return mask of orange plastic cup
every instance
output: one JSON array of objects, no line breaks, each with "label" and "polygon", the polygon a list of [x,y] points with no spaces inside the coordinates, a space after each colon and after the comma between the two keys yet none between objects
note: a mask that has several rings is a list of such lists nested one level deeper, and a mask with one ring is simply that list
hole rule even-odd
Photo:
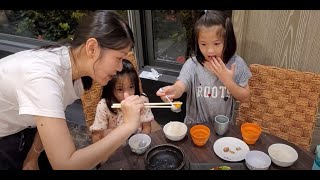
[{"label": "orange plastic cup", "polygon": [[209,138],[210,134],[210,130],[207,126],[203,125],[193,125],[195,126],[191,127],[190,132],[191,137],[194,144],[198,146],[202,146],[205,145]]},{"label": "orange plastic cup", "polygon": [[259,138],[261,134],[262,130],[260,126],[254,123],[245,123],[241,125],[241,131],[244,142],[248,144],[255,144],[256,142]]}]

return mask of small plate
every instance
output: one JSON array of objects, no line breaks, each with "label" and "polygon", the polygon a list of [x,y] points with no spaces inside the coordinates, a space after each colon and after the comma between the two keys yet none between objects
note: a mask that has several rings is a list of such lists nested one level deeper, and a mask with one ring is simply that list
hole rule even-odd
[{"label": "small plate", "polygon": [[244,160],[247,154],[250,150],[247,144],[243,141],[237,138],[231,137],[224,137],[219,139],[214,143],[213,148],[213,149],[217,156],[227,161],[236,162]]}]

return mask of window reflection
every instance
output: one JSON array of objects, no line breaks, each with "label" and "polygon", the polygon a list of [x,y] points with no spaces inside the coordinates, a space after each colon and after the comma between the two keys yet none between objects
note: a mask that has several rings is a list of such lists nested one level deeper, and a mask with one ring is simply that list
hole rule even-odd
[{"label": "window reflection", "polygon": [[[79,22],[79,19],[91,12],[88,10],[0,10],[0,33],[3,33],[26,37],[35,38],[41,40],[55,41],[59,41],[70,38],[73,36],[75,29]],[[127,20],[128,18],[126,10],[120,10],[116,12],[118,12],[121,16]]]},{"label": "window reflection", "polygon": [[[190,54],[190,47],[193,46],[192,41],[192,35],[193,27],[196,21],[200,14],[204,10],[152,10],[152,17],[154,49],[154,56],[157,61],[166,61],[170,63],[183,64]],[[224,12],[231,18],[231,11]]]},{"label": "window reflection", "polygon": [[177,63],[183,64],[185,61],[187,53],[188,38],[191,36],[191,31],[192,29],[195,10],[153,10],[152,13],[153,26],[154,48],[154,52],[156,60],[165,61],[171,61]]}]

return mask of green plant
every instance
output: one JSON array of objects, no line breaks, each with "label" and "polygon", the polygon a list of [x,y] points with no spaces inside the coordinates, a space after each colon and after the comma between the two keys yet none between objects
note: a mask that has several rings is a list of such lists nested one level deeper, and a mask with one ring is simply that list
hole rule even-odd
[{"label": "green plant", "polygon": [[194,24],[198,15],[200,11],[198,10],[154,10],[153,12],[152,10],[154,36],[158,39],[169,39],[175,42],[179,42],[186,41],[187,43],[187,47],[185,56],[187,57],[191,48],[193,45],[192,33]]},{"label": "green plant", "polygon": [[14,33],[17,35],[25,36],[42,39],[53,41],[57,41],[62,40],[68,38],[74,34],[75,27],[76,27],[81,17],[89,13],[89,11],[79,10],[53,10],[49,11],[41,10],[18,10],[14,12],[14,24],[16,32]]},{"label": "green plant", "polygon": [[[92,11],[86,10],[15,10],[10,20],[10,21],[14,27],[15,32],[10,32],[16,35],[48,40],[51,41],[58,41],[73,37],[75,29],[79,22],[82,17],[86,15]],[[127,12],[126,10],[119,10],[117,11],[123,19],[128,19]]]}]

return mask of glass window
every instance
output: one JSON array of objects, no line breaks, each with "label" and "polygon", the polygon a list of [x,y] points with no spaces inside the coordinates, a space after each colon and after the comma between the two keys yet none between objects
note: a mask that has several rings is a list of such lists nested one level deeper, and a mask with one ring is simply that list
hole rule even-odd
[{"label": "glass window", "polygon": [[5,22],[1,23],[0,32],[3,33],[39,39],[39,40],[58,41],[71,37],[74,33],[75,26],[77,25],[79,20],[82,16],[87,14],[90,11],[70,10],[15,10],[2,10],[2,15],[1,15]]},{"label": "glass window", "polygon": [[[77,25],[81,17],[89,13],[89,10],[0,10],[0,33],[10,34],[14,35],[27,37],[34,38],[41,40],[55,41],[59,41],[73,36],[75,28]],[[127,20],[128,18],[126,10],[118,10],[119,14]]]},{"label": "glass window", "polygon": [[[193,27],[199,15],[203,10],[152,10],[150,14],[146,13],[146,16],[151,15],[152,22],[145,22],[147,23],[151,23],[151,30],[147,28],[146,32],[152,31],[152,35],[148,37],[152,37],[152,42],[153,52],[148,52],[153,54],[153,58],[149,57],[150,61],[150,65],[155,66],[165,67],[173,69],[180,69],[188,56],[189,56],[191,44]],[[227,15],[231,17],[231,11],[226,11]],[[147,47],[151,45],[149,44]]]},{"label": "glass window", "polygon": [[188,38],[191,38],[192,29],[195,19],[196,10],[153,10],[152,13],[153,35],[154,45],[154,49],[155,59],[158,61],[170,61],[176,63],[183,64],[188,54],[187,53]]}]

